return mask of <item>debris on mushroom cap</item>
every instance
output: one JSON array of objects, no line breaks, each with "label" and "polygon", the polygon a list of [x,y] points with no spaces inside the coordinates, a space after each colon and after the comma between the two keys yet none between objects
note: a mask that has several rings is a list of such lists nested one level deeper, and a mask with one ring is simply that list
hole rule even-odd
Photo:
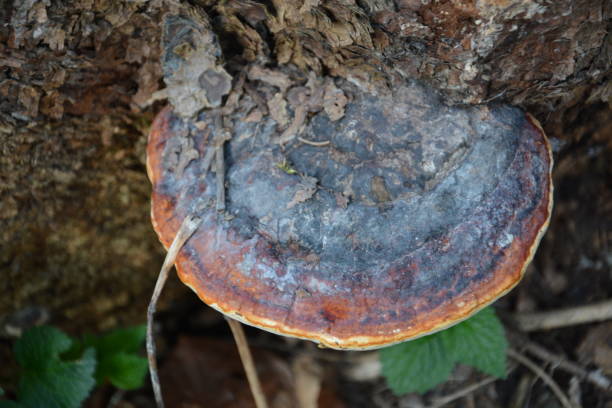
[{"label": "debris on mushroom cap", "polygon": [[163,59],[164,79],[166,86],[165,91],[169,100],[176,109],[176,113],[186,118],[192,116],[204,108],[220,107],[223,96],[230,92],[232,78],[219,62],[221,51],[217,37],[210,28],[207,16],[199,13],[192,8],[189,16],[175,15],[165,15],[163,33],[165,46]]},{"label": "debris on mushroom cap", "polygon": [[[509,291],[519,282],[547,225],[552,206],[551,153],[547,139],[536,121],[517,108],[499,105],[462,108],[445,106],[435,94],[414,82],[398,88],[391,95],[373,96],[345,83],[341,88],[352,97],[342,118],[332,122],[324,112],[317,113],[308,121],[302,137],[314,142],[329,141],[325,145],[307,144],[295,139],[283,147],[273,142],[275,123],[269,116],[258,123],[244,122],[240,110],[228,118],[234,136],[226,148],[226,213],[214,211],[215,176],[202,177],[202,160],[206,153],[207,135],[217,133],[212,114],[201,113],[197,127],[166,108],[156,118],[149,139],[147,164],[153,186],[152,221],[162,243],[168,247],[185,216],[197,210],[203,224],[180,252],[176,263],[179,276],[205,303],[245,323],[281,334],[309,339],[335,349],[376,348],[431,333],[461,321]],[[182,154],[191,159],[179,176],[176,167]],[[307,179],[309,192],[300,195]],[[283,171],[282,166],[291,166],[292,172]],[[194,160],[191,148],[199,152]]]}]

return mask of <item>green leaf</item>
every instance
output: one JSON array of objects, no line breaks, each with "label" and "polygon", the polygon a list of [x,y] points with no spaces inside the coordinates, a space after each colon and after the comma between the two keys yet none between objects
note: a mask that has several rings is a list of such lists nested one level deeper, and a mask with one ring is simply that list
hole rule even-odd
[{"label": "green leaf", "polygon": [[452,358],[448,354],[439,336],[433,335],[403,343],[380,350],[380,356],[382,364],[382,371],[392,391],[398,395],[415,391],[422,393],[447,379],[454,365]]},{"label": "green leaf", "polygon": [[503,327],[491,306],[479,312],[467,320],[457,325],[439,333],[447,350],[452,356],[453,360],[477,368],[483,372],[504,379],[506,375],[506,351],[508,346]]},{"label": "green leaf", "polygon": [[4,401],[0,401],[0,408],[24,408],[23,406],[18,403],[14,401],[6,400],[2,400]]},{"label": "green leaf", "polygon": [[25,332],[21,338],[15,343],[14,350],[15,356],[17,361],[22,368],[28,370],[45,370],[49,364],[59,361],[59,355],[69,349],[72,345],[72,341],[66,334],[55,328],[43,326],[41,327],[35,327]]},{"label": "green leaf", "polygon": [[83,341],[83,346],[90,346],[95,348],[98,356],[98,368],[95,375],[98,384],[102,384],[107,380],[117,387],[126,390],[138,388],[143,385],[148,365],[146,359],[135,354],[142,348],[146,333],[146,326],[142,325],[135,327],[115,330],[101,337],[86,336]]},{"label": "green leaf", "polygon": [[136,355],[122,352],[110,356],[100,362],[100,368],[97,374],[100,379],[108,378],[113,385],[121,389],[128,390],[137,389],[143,385],[145,376],[148,368],[148,363],[147,359]]},{"label": "green leaf", "polygon": [[492,308],[488,307],[463,322],[443,331],[415,340],[393,346],[380,350],[380,357],[383,368],[383,373],[392,391],[398,395],[410,392],[424,392],[447,379],[451,372],[456,362],[467,364],[495,377],[505,378],[506,372],[506,351],[508,346],[502,325]]},{"label": "green leaf", "polygon": [[20,405],[29,408],[39,407],[54,408],[78,408],[90,392],[95,384],[93,376],[96,364],[95,352],[93,348],[86,349],[78,359],[69,361],[62,359],[61,354],[69,350],[72,345],[72,340],[64,333],[54,328],[48,327],[37,327],[27,331],[15,344],[15,356],[23,370],[20,378],[17,395]]},{"label": "green leaf", "polygon": [[123,352],[133,353],[139,351],[143,344],[146,334],[146,325],[141,325],[123,329],[117,329],[105,335],[98,337],[89,335],[85,337],[83,343],[87,346],[94,346],[99,355],[108,355]]}]

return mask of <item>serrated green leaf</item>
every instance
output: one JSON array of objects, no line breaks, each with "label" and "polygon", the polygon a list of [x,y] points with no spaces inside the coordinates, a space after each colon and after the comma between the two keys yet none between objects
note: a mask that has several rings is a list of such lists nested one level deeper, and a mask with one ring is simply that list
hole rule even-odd
[{"label": "serrated green leaf", "polygon": [[20,379],[17,393],[19,404],[27,408],[78,408],[96,383],[93,377],[96,365],[95,352],[93,348],[86,349],[78,359],[68,361],[61,359],[61,354],[70,349],[73,341],[64,333],[54,328],[48,327],[38,327],[29,330],[15,343],[15,354],[18,361],[23,370]]},{"label": "serrated green leaf", "polygon": [[96,380],[99,385],[108,380],[117,387],[123,389],[134,389],[142,386],[148,365],[146,359],[135,354],[142,348],[146,334],[146,327],[143,325],[128,328],[114,330],[107,334],[99,337],[91,335],[85,336],[82,343],[82,347],[90,346],[96,349],[98,360],[98,365],[95,376]]},{"label": "serrated green leaf", "polygon": [[19,365],[26,370],[45,370],[47,365],[59,361],[59,355],[69,349],[72,345],[72,341],[66,334],[55,328],[44,326],[32,328],[26,331],[20,339],[15,343],[14,350],[15,357]]},{"label": "serrated green leaf", "polygon": [[448,329],[417,340],[407,342],[381,350],[380,356],[383,367],[383,373],[391,389],[397,394],[402,394],[415,391],[423,392],[446,380],[456,362],[460,362],[477,368],[485,373],[504,378],[506,374],[506,358],[507,342],[502,325],[495,314],[493,308],[489,307],[483,310],[469,319]]},{"label": "serrated green leaf", "polygon": [[25,407],[68,408],[78,408],[92,390],[95,384],[94,374],[96,363],[94,348],[85,350],[81,359],[68,362],[59,361],[49,365],[45,371],[24,371],[19,384],[18,399]]},{"label": "serrated green leaf", "polygon": [[506,351],[508,346],[503,327],[491,306],[479,312],[467,320],[459,324],[439,333],[447,351],[455,361],[475,367],[485,373],[502,378],[506,377]]},{"label": "serrated green leaf", "polygon": [[452,358],[448,355],[440,338],[436,334],[415,340],[403,343],[380,350],[380,357],[382,364],[382,371],[391,390],[398,395],[416,391],[422,393],[447,379],[451,372],[454,365]]},{"label": "serrated green leaf", "polygon": [[123,352],[111,355],[100,362],[100,366],[96,376],[100,380],[108,379],[113,385],[121,389],[130,390],[138,388],[143,385],[145,376],[148,368],[148,363],[147,359],[134,354],[130,354]]},{"label": "serrated green leaf", "polygon": [[136,352],[141,349],[143,343],[146,335],[146,325],[141,325],[123,329],[117,329],[105,335],[98,337],[89,335],[85,337],[83,342],[85,346],[94,346],[99,356],[114,354],[120,352],[126,352],[131,353]]}]

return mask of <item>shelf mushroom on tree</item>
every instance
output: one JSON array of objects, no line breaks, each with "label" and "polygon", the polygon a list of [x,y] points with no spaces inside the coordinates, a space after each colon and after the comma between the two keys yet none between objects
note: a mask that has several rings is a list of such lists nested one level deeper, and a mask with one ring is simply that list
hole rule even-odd
[{"label": "shelf mushroom on tree", "polygon": [[[198,25],[183,17],[166,18],[167,43],[164,63],[168,97],[173,106],[163,109],[152,124],[147,151],[147,169],[153,186],[152,221],[160,240],[169,251],[164,273],[175,263],[179,278],[210,306],[236,320],[278,334],[310,340],[330,348],[359,350],[378,348],[429,334],[464,320],[509,291],[520,281],[548,224],[552,206],[551,149],[538,121],[517,108],[501,105],[449,108],[435,92],[416,82],[390,77],[391,89],[366,89],[349,81],[296,74],[290,70],[259,68],[260,75],[239,76],[230,88],[230,77],[220,64],[217,41],[204,20]],[[269,115],[255,115],[263,95],[278,99],[276,106],[268,104]],[[274,107],[295,117],[282,129],[282,116]]]}]

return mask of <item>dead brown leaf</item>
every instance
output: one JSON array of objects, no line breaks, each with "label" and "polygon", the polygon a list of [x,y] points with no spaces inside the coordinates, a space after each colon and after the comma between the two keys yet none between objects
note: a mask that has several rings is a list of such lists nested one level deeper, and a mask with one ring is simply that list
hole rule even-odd
[{"label": "dead brown leaf", "polygon": [[268,108],[270,115],[276,122],[280,128],[285,128],[289,122],[289,116],[287,110],[287,102],[284,98],[282,93],[278,91],[268,102]]},{"label": "dead brown leaf", "polygon": [[277,70],[273,70],[265,68],[259,65],[254,65],[249,69],[248,74],[248,78],[251,80],[258,80],[266,83],[276,87],[283,93],[293,84],[289,76]]},{"label": "dead brown leaf", "polygon": [[254,108],[244,119],[244,122],[250,123],[255,122],[260,122],[263,118],[263,113],[258,108]]},{"label": "dead brown leaf", "polygon": [[346,104],[348,103],[348,99],[342,90],[341,90],[335,86],[334,82],[330,78],[327,82],[324,93],[323,102],[323,107],[325,111],[329,117],[331,121],[336,121],[343,117]]},{"label": "dead brown leaf", "polygon": [[295,193],[291,201],[287,204],[287,208],[289,209],[300,203],[304,202],[310,199],[315,193],[317,189],[317,185],[318,181],[316,178],[308,176],[303,176],[302,179],[298,185],[298,189]]},{"label": "dead brown leaf", "polygon": [[306,86],[309,91],[309,110],[312,112],[317,112],[323,109],[324,96],[325,90],[322,84],[322,80],[317,77],[313,72],[310,72]]}]

